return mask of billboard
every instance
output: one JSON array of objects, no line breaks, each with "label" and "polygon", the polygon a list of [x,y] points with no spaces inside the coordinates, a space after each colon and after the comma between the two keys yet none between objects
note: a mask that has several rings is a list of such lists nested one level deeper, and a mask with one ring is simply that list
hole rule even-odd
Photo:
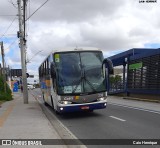
[{"label": "billboard", "polygon": [[11,69],[11,76],[15,76],[19,77],[22,76],[22,69]]}]

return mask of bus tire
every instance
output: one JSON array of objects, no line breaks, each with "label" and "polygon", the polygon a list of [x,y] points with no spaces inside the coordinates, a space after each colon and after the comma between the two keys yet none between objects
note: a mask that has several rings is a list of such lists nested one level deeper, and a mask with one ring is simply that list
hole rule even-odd
[{"label": "bus tire", "polygon": [[54,109],[54,105],[52,95],[51,96],[51,101],[53,109]]},{"label": "bus tire", "polygon": [[88,112],[92,113],[94,110],[88,110]]},{"label": "bus tire", "polygon": [[44,95],[43,93],[42,96],[43,100],[45,103]]},{"label": "bus tire", "polygon": [[60,111],[59,113],[56,109],[55,112],[57,115],[60,115]]},{"label": "bus tire", "polygon": [[62,113],[58,112],[55,108],[54,111],[56,114],[56,115],[60,115]]},{"label": "bus tire", "polygon": [[43,96],[44,105],[47,106],[49,105],[45,102],[44,95],[43,93],[42,98]]},{"label": "bus tire", "polygon": [[45,106],[48,106],[48,103],[44,102]]}]

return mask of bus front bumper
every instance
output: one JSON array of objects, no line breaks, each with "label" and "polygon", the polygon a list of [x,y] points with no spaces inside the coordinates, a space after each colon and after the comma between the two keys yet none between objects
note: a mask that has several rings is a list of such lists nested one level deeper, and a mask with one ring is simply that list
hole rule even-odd
[{"label": "bus front bumper", "polygon": [[70,112],[85,111],[91,111],[97,109],[101,109],[106,108],[107,104],[107,101],[99,101],[101,102],[92,103],[78,104],[70,104],[66,105],[60,104],[57,106],[57,111],[61,113]]}]

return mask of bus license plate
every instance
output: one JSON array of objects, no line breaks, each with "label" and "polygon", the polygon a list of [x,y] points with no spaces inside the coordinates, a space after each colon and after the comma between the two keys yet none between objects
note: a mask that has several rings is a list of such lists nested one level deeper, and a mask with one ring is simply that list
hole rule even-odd
[{"label": "bus license plate", "polygon": [[89,106],[82,106],[81,108],[82,110],[86,110],[89,109]]}]

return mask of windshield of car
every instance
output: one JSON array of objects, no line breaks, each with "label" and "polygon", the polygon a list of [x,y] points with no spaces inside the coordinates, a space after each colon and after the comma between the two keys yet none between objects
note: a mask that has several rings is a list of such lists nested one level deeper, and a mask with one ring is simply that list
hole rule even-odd
[{"label": "windshield of car", "polygon": [[104,76],[102,73],[102,65],[103,57],[102,52],[92,51],[89,51],[85,52],[74,52],[58,53],[54,54],[54,56],[58,77],[57,75],[57,80],[58,90],[59,94],[72,94],[93,93],[105,91],[106,91],[106,81]]}]

